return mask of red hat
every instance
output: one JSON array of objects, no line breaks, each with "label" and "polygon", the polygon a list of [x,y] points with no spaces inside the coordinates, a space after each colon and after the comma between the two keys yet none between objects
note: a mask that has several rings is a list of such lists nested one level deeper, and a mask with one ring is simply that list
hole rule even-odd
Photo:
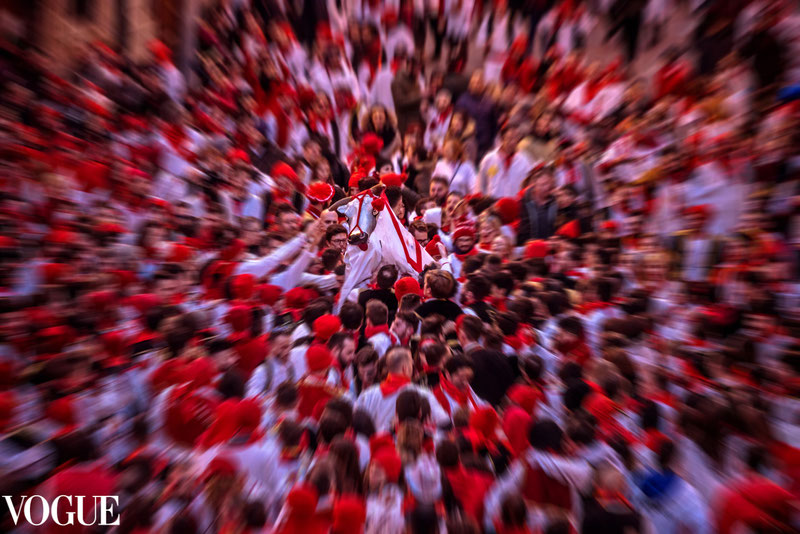
[{"label": "red hat", "polygon": [[583,403],[584,409],[590,414],[601,424],[609,422],[613,417],[615,411],[615,407],[613,401],[605,395],[601,393],[593,393],[586,398]]},{"label": "red hat", "polygon": [[139,294],[131,295],[126,302],[137,310],[141,314],[143,314],[161,303],[161,299],[157,295],[150,293],[141,293]]},{"label": "red hat", "polygon": [[341,321],[337,315],[325,314],[316,319],[313,323],[313,327],[312,327],[316,340],[323,342],[327,342],[333,335],[341,329],[342,325]]},{"label": "red hat", "polygon": [[235,409],[237,423],[239,428],[246,431],[252,431],[258,428],[261,422],[261,417],[262,413],[260,404],[253,398],[247,398],[239,401],[236,405],[236,411]]},{"label": "red hat", "polygon": [[607,220],[602,222],[600,226],[602,230],[617,231],[618,229],[618,225],[617,221],[613,220]]},{"label": "red hat", "polygon": [[473,226],[466,224],[462,224],[457,227],[453,233],[452,238],[454,242],[461,237],[469,237],[473,239],[475,238],[475,230]]},{"label": "red hat", "polygon": [[149,42],[149,49],[152,55],[161,63],[171,61],[172,53],[170,49],[161,41],[157,39],[155,39]]},{"label": "red hat", "polygon": [[191,247],[180,243],[173,243],[169,252],[166,256],[165,261],[173,263],[182,263],[191,259],[193,255]]},{"label": "red hat", "polygon": [[271,284],[262,284],[257,288],[260,302],[265,305],[270,306],[274,306],[280,298],[283,293],[283,288],[277,285]]},{"label": "red hat", "polygon": [[470,416],[469,426],[485,437],[492,438],[495,434],[495,430],[499,422],[499,418],[494,409],[490,406],[476,408]]},{"label": "red hat", "polygon": [[395,282],[394,286],[395,296],[399,302],[405,294],[416,294],[422,296],[423,293],[418,280],[413,277],[407,276],[399,279]]},{"label": "red hat", "polygon": [[307,349],[305,357],[307,368],[310,373],[314,373],[326,370],[333,365],[333,357],[329,349],[323,345],[312,345]]},{"label": "red hat", "polygon": [[107,234],[119,234],[126,233],[125,228],[120,225],[115,223],[106,222],[96,225],[95,229],[98,233]]},{"label": "red hat", "polygon": [[330,184],[318,181],[310,184],[306,191],[306,195],[309,200],[319,203],[326,203],[334,196],[334,189]]},{"label": "red hat", "polygon": [[364,501],[360,498],[354,495],[343,495],[335,502],[333,510],[333,524],[331,532],[337,534],[362,534],[366,517],[366,507]]},{"label": "red hat", "polygon": [[580,233],[580,228],[577,220],[572,220],[563,225],[557,230],[556,235],[569,239],[575,239],[579,237]]},{"label": "red hat", "polygon": [[214,476],[233,477],[237,474],[237,470],[232,460],[224,456],[220,455],[211,460],[206,469],[203,478],[206,480]]},{"label": "red hat", "polygon": [[194,359],[181,369],[182,378],[186,381],[190,383],[192,387],[196,388],[210,385],[213,381],[218,371],[214,362],[211,358],[205,356]]},{"label": "red hat", "polygon": [[305,288],[300,287],[296,287],[287,291],[285,295],[285,304],[286,308],[302,310],[307,306],[311,299],[309,291]]},{"label": "red hat", "polygon": [[441,259],[441,253],[438,244],[442,242],[438,232],[428,243],[425,247],[425,251],[429,253],[433,259],[437,260]]},{"label": "red hat", "polygon": [[542,240],[532,240],[527,243],[524,250],[523,257],[526,259],[538,259],[546,257],[549,251],[549,247],[546,241]]},{"label": "red hat", "polygon": [[392,435],[386,432],[376,433],[369,439],[370,455],[373,456],[377,454],[377,452],[386,447],[393,449],[395,448],[395,444]]},{"label": "red hat", "polygon": [[287,512],[285,519],[275,530],[275,534],[321,534],[328,531],[322,527],[316,512],[318,500],[318,495],[316,489],[309,484],[299,484],[293,488],[288,494],[286,498],[285,505]]},{"label": "red hat", "polygon": [[361,143],[361,147],[363,151],[374,156],[378,154],[382,149],[384,145],[383,141],[376,133],[368,132],[363,135]]},{"label": "red hat", "polygon": [[249,329],[252,324],[252,310],[250,306],[242,305],[237,305],[230,308],[226,315],[226,321],[235,332],[239,333]]},{"label": "red hat", "polygon": [[45,283],[50,284],[58,284],[70,269],[68,265],[61,263],[45,263],[40,265],[40,268],[42,273],[42,277]]},{"label": "red hat", "polygon": [[250,158],[248,154],[242,149],[233,148],[228,152],[227,157],[228,161],[232,164],[243,163],[250,164]]},{"label": "red hat", "polygon": [[396,186],[397,187],[401,187],[405,182],[406,178],[405,174],[390,173],[383,175],[380,179],[382,184],[388,187]]},{"label": "red hat", "polygon": [[510,224],[511,223],[519,218],[520,210],[520,204],[518,200],[510,197],[499,198],[494,207],[496,212],[504,225]]},{"label": "red hat", "polygon": [[46,242],[50,244],[69,244],[75,241],[76,237],[74,233],[67,230],[58,229],[52,231],[46,238]]},{"label": "red hat", "polygon": [[234,298],[241,300],[248,300],[253,297],[255,289],[256,278],[253,274],[247,273],[243,273],[235,276],[231,278],[231,291]]},{"label": "red hat", "polygon": [[384,471],[387,481],[391,483],[397,483],[402,469],[402,462],[395,448],[393,447],[381,447],[372,457],[372,462],[380,466]]},{"label": "red hat", "polygon": [[277,177],[284,177],[289,179],[294,182],[297,182],[298,177],[295,171],[291,166],[284,162],[280,161],[273,165],[270,175],[274,178]]},{"label": "red hat", "polygon": [[366,178],[366,173],[357,169],[352,172],[348,181],[348,188],[355,188],[359,187],[359,183],[362,179]]}]

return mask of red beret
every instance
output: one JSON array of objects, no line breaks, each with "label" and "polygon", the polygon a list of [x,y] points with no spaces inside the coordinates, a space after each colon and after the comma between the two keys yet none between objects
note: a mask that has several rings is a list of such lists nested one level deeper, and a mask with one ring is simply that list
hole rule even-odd
[{"label": "red beret", "polygon": [[311,296],[306,288],[299,287],[295,287],[286,292],[285,297],[285,305],[287,308],[300,309],[304,309],[308,304],[311,299]]},{"label": "red beret", "polygon": [[46,241],[50,244],[67,244],[72,243],[75,239],[75,234],[66,230],[61,229],[57,230],[53,230],[46,238]]},{"label": "red beret", "polygon": [[278,177],[284,177],[289,179],[294,182],[298,181],[298,177],[295,171],[291,166],[286,163],[281,161],[274,164],[272,168],[270,173],[273,178]]},{"label": "red beret", "polygon": [[376,134],[371,132],[366,132],[362,138],[361,145],[362,150],[367,153],[373,155],[377,155],[382,149],[384,144],[382,139]]},{"label": "red beret", "polygon": [[230,308],[226,315],[226,321],[236,333],[243,332],[251,327],[252,321],[252,312],[250,306],[242,305],[238,305]]},{"label": "red beret", "polygon": [[233,148],[228,152],[227,157],[228,161],[233,164],[240,163],[240,162],[248,164],[250,163],[250,158],[244,150],[240,149]]},{"label": "red beret", "polygon": [[119,234],[126,233],[126,231],[120,224],[105,222],[107,223],[102,223],[96,226],[95,229],[98,233],[109,234]]},{"label": "red beret", "polygon": [[475,238],[475,228],[471,225],[459,225],[452,234],[453,242],[461,237],[466,237]]},{"label": "red beret", "polygon": [[606,230],[615,231],[618,229],[618,225],[617,221],[611,220],[606,220],[601,223],[601,229]]},{"label": "red beret", "polygon": [[338,316],[329,314],[325,314],[316,319],[313,323],[313,331],[316,339],[323,342],[327,342],[333,335],[341,329],[342,323]]},{"label": "red beret", "polygon": [[312,345],[307,350],[305,355],[307,367],[309,372],[314,373],[328,369],[333,363],[333,358],[329,349],[323,345]]},{"label": "red beret", "polygon": [[360,170],[356,169],[351,174],[348,183],[348,188],[355,188],[359,187],[359,183],[362,179],[366,178],[366,174]]},{"label": "red beret", "polygon": [[402,469],[402,462],[395,448],[383,447],[372,457],[372,461],[382,468],[388,481],[391,483],[397,483]]},{"label": "red beret", "polygon": [[433,259],[437,260],[441,258],[441,254],[438,245],[441,241],[440,235],[436,234],[428,243],[425,247],[426,252],[430,254]]},{"label": "red beret", "polygon": [[326,203],[334,196],[334,189],[330,184],[318,181],[310,184],[306,191],[306,195],[309,200],[320,203]]},{"label": "red beret", "polygon": [[381,183],[388,187],[396,186],[400,187],[404,184],[406,180],[406,176],[404,174],[391,173],[383,175],[380,179]]},{"label": "red beret", "polygon": [[366,518],[366,507],[364,501],[360,498],[354,495],[343,495],[338,499],[334,505],[333,514],[333,523],[332,532],[339,534],[361,534]]},{"label": "red beret", "polygon": [[291,489],[286,498],[286,503],[289,509],[290,515],[298,517],[309,517],[313,516],[316,510],[318,498],[317,492],[314,487],[309,484],[300,484]]},{"label": "red beret", "polygon": [[262,413],[260,404],[252,398],[246,398],[237,403],[235,412],[237,421],[239,428],[249,431],[252,431],[258,428],[261,422],[261,417]]},{"label": "red beret", "polygon": [[557,230],[556,235],[569,239],[576,239],[580,234],[580,228],[577,220],[573,220],[568,222],[563,225]]},{"label": "red beret", "polygon": [[395,448],[395,444],[392,435],[388,433],[384,432],[374,434],[369,440],[370,451],[370,455],[373,456],[377,454],[377,452],[386,447],[393,449]]},{"label": "red beret", "polygon": [[504,225],[510,224],[511,223],[519,218],[520,210],[520,204],[517,199],[509,197],[505,197],[499,199],[495,204],[495,210]]},{"label": "red beret", "polygon": [[45,409],[45,416],[54,421],[64,425],[73,425],[76,423],[75,418],[75,412],[73,400],[69,395],[58,399],[54,400],[48,404]]},{"label": "red beret", "polygon": [[394,287],[395,295],[398,301],[401,300],[404,295],[412,293],[422,296],[422,291],[418,280],[413,277],[407,276],[399,279],[395,282]]},{"label": "red beret", "polygon": [[184,244],[178,243],[173,243],[169,252],[166,257],[166,261],[173,263],[182,263],[191,259],[193,254],[192,249],[188,246]]},{"label": "red beret", "polygon": [[138,294],[132,295],[127,299],[127,303],[131,306],[137,309],[139,313],[143,314],[152,308],[160,304],[161,300],[157,295],[150,293],[142,293]]},{"label": "red beret", "polygon": [[61,263],[45,263],[40,265],[41,273],[45,283],[50,284],[56,284],[63,278],[70,269],[68,265]]},{"label": "red beret", "polygon": [[164,62],[171,61],[172,53],[170,49],[161,41],[157,39],[155,39],[149,42],[149,49],[152,55],[160,62]]},{"label": "red beret", "polygon": [[284,289],[277,285],[271,284],[261,284],[258,288],[258,293],[260,301],[263,305],[274,306],[280,298]]},{"label": "red beret", "polygon": [[546,257],[549,251],[548,244],[543,240],[532,240],[527,243],[524,250],[523,257],[526,259],[538,259]]},{"label": "red beret", "polygon": [[193,360],[182,369],[184,378],[194,387],[200,387],[210,385],[213,381],[217,373],[217,369],[212,359],[208,357],[200,357]]},{"label": "red beret", "polygon": [[231,277],[231,291],[234,298],[241,300],[249,300],[253,297],[255,289],[256,278],[253,274],[245,273]]}]

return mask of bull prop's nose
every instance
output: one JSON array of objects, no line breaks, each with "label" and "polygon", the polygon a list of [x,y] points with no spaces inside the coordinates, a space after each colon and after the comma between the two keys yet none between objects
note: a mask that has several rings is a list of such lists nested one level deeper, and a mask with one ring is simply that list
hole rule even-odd
[{"label": "bull prop's nose", "polygon": [[348,237],[349,243],[353,245],[357,245],[365,243],[368,239],[369,235],[359,230],[354,230]]}]

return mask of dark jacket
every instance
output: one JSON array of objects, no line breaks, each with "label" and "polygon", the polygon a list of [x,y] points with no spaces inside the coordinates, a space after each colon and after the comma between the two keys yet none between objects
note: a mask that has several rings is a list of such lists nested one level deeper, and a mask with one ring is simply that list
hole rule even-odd
[{"label": "dark jacket", "polygon": [[419,316],[424,319],[429,316],[436,314],[442,315],[448,320],[455,321],[457,317],[463,314],[461,307],[453,301],[445,299],[432,299],[423,303],[416,311]]},{"label": "dark jacket", "polygon": [[368,302],[373,299],[381,301],[387,306],[389,313],[389,323],[390,325],[393,321],[398,308],[398,301],[392,289],[366,289],[359,294],[358,299],[358,303],[365,309]]},{"label": "dark jacket", "polygon": [[556,230],[556,220],[558,208],[553,199],[542,205],[538,204],[534,199],[532,189],[528,189],[523,198],[523,208],[520,214],[520,221],[517,239],[518,245],[522,245],[527,241],[533,239],[546,239],[552,236]]},{"label": "dark jacket", "polygon": [[464,111],[475,122],[476,138],[478,149],[478,155],[481,156],[492,146],[496,133],[495,113],[494,106],[491,101],[487,98],[467,92],[459,97],[455,106],[456,110]]}]

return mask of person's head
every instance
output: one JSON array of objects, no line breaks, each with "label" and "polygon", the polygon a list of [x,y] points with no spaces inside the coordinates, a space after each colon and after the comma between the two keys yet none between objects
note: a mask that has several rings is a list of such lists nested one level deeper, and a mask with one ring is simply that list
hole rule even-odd
[{"label": "person's head", "polygon": [[367,302],[365,314],[367,326],[379,326],[388,324],[388,309],[385,303],[377,299],[373,299]]},{"label": "person's head", "polygon": [[356,302],[348,301],[343,303],[339,312],[339,317],[342,323],[342,328],[347,331],[351,332],[359,329],[362,325],[364,317],[364,309]]},{"label": "person's head", "polygon": [[491,244],[495,238],[501,236],[501,232],[502,222],[498,216],[490,212],[483,212],[478,219],[478,224],[479,242],[483,244]]},{"label": "person's head", "polygon": [[282,205],[277,208],[275,219],[276,225],[276,231],[286,236],[293,236],[298,231],[300,220],[299,216],[290,205]]},{"label": "person's head", "polygon": [[390,186],[385,189],[384,193],[391,208],[399,219],[405,217],[405,206],[402,188],[397,186]]},{"label": "person's head", "polygon": [[411,353],[406,347],[392,347],[387,352],[385,356],[386,368],[389,373],[402,376],[411,377],[413,372],[413,361]]},{"label": "person's head", "polygon": [[530,427],[528,435],[531,446],[535,449],[539,451],[555,453],[561,453],[563,449],[563,432],[557,423],[549,419],[542,419],[537,421]]},{"label": "person's head", "polygon": [[407,339],[416,333],[417,328],[419,324],[419,319],[416,314],[409,312],[399,312],[396,316],[392,324],[392,331],[399,339]]},{"label": "person's head", "polygon": [[482,95],[485,88],[484,75],[482,69],[476,69],[471,76],[469,81],[468,88],[469,92],[475,95]]},{"label": "person's head", "polygon": [[410,420],[421,421],[423,414],[423,397],[414,389],[409,388],[401,392],[398,396],[395,402],[395,411],[397,422],[401,424]]},{"label": "person's head", "polygon": [[463,150],[463,145],[458,139],[454,138],[450,138],[445,140],[443,144],[442,151],[444,159],[448,161],[458,161],[462,159],[464,148]]},{"label": "person's head", "polygon": [[321,214],[319,220],[323,228],[327,230],[329,227],[338,223],[338,214],[334,211],[324,210]]},{"label": "person's head", "polygon": [[457,323],[457,336],[462,347],[479,340],[483,330],[483,322],[477,316],[464,314]]},{"label": "person's head", "polygon": [[348,242],[347,237],[347,231],[344,226],[337,223],[329,226],[325,233],[325,241],[327,246],[339,250],[343,255],[346,251]]},{"label": "person's head", "polygon": [[419,242],[422,247],[424,247],[429,243],[428,229],[427,225],[423,220],[417,220],[412,222],[409,228],[414,238]]},{"label": "person's head", "polygon": [[353,336],[348,332],[337,332],[331,336],[327,344],[332,354],[338,361],[343,368],[347,367],[354,361],[356,345]]},{"label": "person's head", "polygon": [[463,199],[463,196],[458,192],[452,191],[447,194],[443,209],[444,213],[448,218],[454,216],[456,209],[459,205]]},{"label": "person's head", "polygon": [[274,357],[280,361],[287,361],[288,359],[291,345],[291,339],[288,331],[282,330],[274,330],[269,337],[269,342],[268,346],[270,351],[270,356]]},{"label": "person's head", "polygon": [[464,254],[470,251],[474,246],[476,241],[475,230],[470,226],[463,225],[456,228],[452,235],[454,250],[458,253]]},{"label": "person's head", "polygon": [[370,346],[365,346],[358,351],[355,359],[357,375],[364,388],[374,383],[377,377],[377,373],[378,353]]},{"label": "person's head", "polygon": [[501,143],[500,148],[503,153],[508,154],[512,154],[516,152],[517,146],[522,139],[522,135],[519,127],[512,125],[507,125],[501,133]]},{"label": "person's head", "polygon": [[544,168],[535,179],[534,186],[534,193],[537,199],[542,200],[549,198],[552,194],[554,186],[554,179],[552,169],[548,168]]},{"label": "person's head", "polygon": [[377,132],[381,132],[388,122],[388,117],[386,109],[383,106],[377,105],[370,108],[370,121],[372,128]]},{"label": "person's head", "polygon": [[447,178],[440,176],[435,176],[431,178],[429,186],[429,196],[436,204],[440,206],[444,205],[446,199],[449,191],[449,186]]},{"label": "person's head", "polygon": [[429,271],[425,276],[424,292],[426,297],[430,298],[445,299],[449,299],[454,295],[457,288],[457,282],[451,273],[439,269]]},{"label": "person's head", "polygon": [[437,110],[442,111],[447,110],[452,102],[452,96],[449,90],[445,89],[440,89],[437,93],[434,102],[434,104]]},{"label": "person's head", "polygon": [[454,356],[448,360],[444,367],[448,380],[457,388],[461,390],[466,390],[469,386],[470,382],[474,376],[474,372],[471,361],[467,358],[463,356]]}]

